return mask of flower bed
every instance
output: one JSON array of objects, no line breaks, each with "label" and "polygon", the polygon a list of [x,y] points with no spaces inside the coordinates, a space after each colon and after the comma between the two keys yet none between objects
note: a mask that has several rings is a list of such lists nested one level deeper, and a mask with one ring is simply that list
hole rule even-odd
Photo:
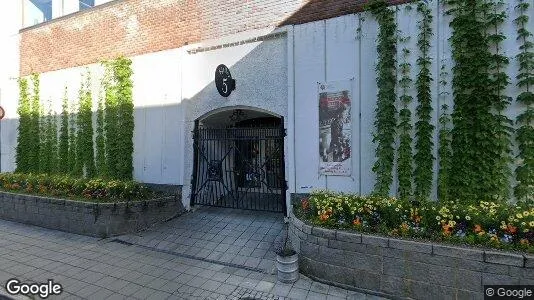
[{"label": "flower bed", "polygon": [[141,200],[154,198],[156,196],[154,192],[139,183],[132,181],[75,178],[65,175],[31,174],[13,173],[0,173],[0,189],[10,192],[58,197],[65,197],[71,199],[98,202],[112,202],[132,200]]},{"label": "flower bed", "polygon": [[534,253],[534,207],[523,205],[510,205],[487,201],[482,201],[475,203],[464,203],[457,201],[440,202],[426,201],[415,202],[393,198],[387,198],[372,196],[361,196],[321,191],[318,191],[303,199],[294,207],[295,214],[313,224],[329,228],[338,228],[379,234],[395,237],[405,237],[465,244],[511,250],[516,250]]},{"label": "flower bed", "polygon": [[157,193],[139,183],[128,181],[74,178],[64,175],[58,175],[7,173],[0,173],[0,218],[23,223],[90,236],[106,237],[139,231],[157,223],[162,222],[182,213],[184,209],[178,192],[171,196],[164,196],[170,193]]},{"label": "flower bed", "polygon": [[534,255],[529,254],[461,246],[446,245],[440,242],[416,241],[391,237],[386,237],[358,232],[325,228],[321,225],[308,225],[290,212],[289,231],[292,243],[299,254],[299,271],[315,280],[349,289],[394,299],[483,299],[486,285],[526,285],[534,283]]},{"label": "flower bed", "polygon": [[184,210],[180,200],[172,196],[139,201],[118,202],[110,203],[101,203],[76,201],[47,197],[0,192],[0,219],[8,220],[58,230],[103,238],[142,230],[156,223],[160,223],[178,215]]}]

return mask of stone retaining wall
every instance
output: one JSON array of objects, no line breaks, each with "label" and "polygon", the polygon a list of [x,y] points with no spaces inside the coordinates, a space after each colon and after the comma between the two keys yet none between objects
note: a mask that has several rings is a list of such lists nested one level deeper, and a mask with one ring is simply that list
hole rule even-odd
[{"label": "stone retaining wall", "polygon": [[9,220],[53,229],[91,236],[106,237],[139,231],[153,224],[167,220],[179,214],[184,210],[180,199],[174,196],[142,201],[111,203],[94,203],[35,196],[10,193],[6,192],[0,192],[0,219]]},{"label": "stone retaining wall", "polygon": [[393,298],[430,299],[484,299],[483,285],[501,284],[514,285],[534,285],[534,255],[486,250],[440,244],[397,239],[309,226],[291,214],[290,219],[290,232],[293,244],[299,253],[299,268],[302,273],[315,279],[344,287]]}]

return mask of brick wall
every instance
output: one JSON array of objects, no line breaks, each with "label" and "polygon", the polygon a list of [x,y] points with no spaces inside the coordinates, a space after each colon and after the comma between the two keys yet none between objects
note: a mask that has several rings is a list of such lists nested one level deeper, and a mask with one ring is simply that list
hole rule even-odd
[{"label": "brick wall", "polygon": [[[42,24],[21,30],[20,57],[20,74],[25,75],[34,72],[38,73],[93,63],[121,55],[132,56],[180,47],[184,45],[245,31],[272,26],[304,23],[361,11],[363,1],[341,0],[186,0],[116,0],[100,6]],[[391,0],[393,5],[407,1]]]}]

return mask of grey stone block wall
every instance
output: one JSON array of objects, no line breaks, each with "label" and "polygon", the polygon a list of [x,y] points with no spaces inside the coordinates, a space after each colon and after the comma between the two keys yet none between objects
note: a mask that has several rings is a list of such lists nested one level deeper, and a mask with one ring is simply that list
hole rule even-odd
[{"label": "grey stone block wall", "polygon": [[299,254],[299,268],[302,273],[315,279],[347,288],[399,299],[484,299],[483,285],[498,284],[534,284],[534,256],[527,254],[521,254],[448,245],[397,239],[343,231],[318,228],[306,224],[291,214],[289,228],[292,242]]},{"label": "grey stone block wall", "polygon": [[138,201],[111,203],[92,203],[28,195],[0,192],[0,218],[7,220],[24,223],[57,230],[98,237],[106,237],[139,231],[152,225],[169,219],[183,212],[184,210],[181,199],[171,196],[143,201]]}]

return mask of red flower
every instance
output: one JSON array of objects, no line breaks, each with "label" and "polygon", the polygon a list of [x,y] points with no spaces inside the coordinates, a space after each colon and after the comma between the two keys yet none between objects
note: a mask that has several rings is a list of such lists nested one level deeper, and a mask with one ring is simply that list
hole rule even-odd
[{"label": "red flower", "polygon": [[445,235],[446,236],[450,236],[452,232],[453,227],[446,223],[445,222],[442,226],[444,236]]},{"label": "red flower", "polygon": [[506,228],[507,232],[509,232],[511,234],[515,234],[517,231],[517,227],[510,224],[507,225],[507,230]]},{"label": "red flower", "polygon": [[326,214],[321,214],[319,217],[320,220],[324,222],[324,221],[328,220],[329,216],[330,218],[329,214],[324,213]]}]

